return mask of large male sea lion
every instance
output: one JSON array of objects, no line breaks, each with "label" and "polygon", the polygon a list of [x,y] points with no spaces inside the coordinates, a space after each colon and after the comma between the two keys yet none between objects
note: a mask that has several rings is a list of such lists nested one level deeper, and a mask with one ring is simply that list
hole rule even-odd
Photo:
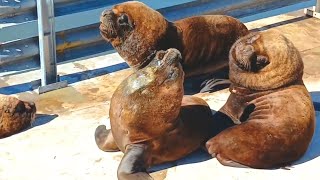
[{"label": "large male sea lion", "polygon": [[186,77],[204,74],[213,73],[228,67],[228,54],[232,45],[238,38],[248,34],[249,32],[244,24],[232,17],[221,15],[206,15],[187,18],[173,22],[168,21],[158,12],[152,9],[143,3],[135,1],[130,1],[116,5],[110,10],[108,9],[103,12],[100,19],[101,23],[100,27],[101,35],[106,41],[110,42],[120,55],[132,68],[139,69],[145,67],[152,59],[156,51],[172,48],[178,49],[182,54],[182,64]]},{"label": "large male sea lion", "polygon": [[2,138],[15,134],[29,126],[35,119],[36,107],[34,103],[32,102],[25,102],[18,99],[17,98],[5,95],[0,95],[0,138]]},{"label": "large male sea lion", "polygon": [[147,66],[137,71],[124,80],[115,91],[112,97],[109,112],[111,124],[111,131],[105,129],[105,126],[101,125],[96,130],[95,136],[98,147],[104,151],[115,151],[120,149],[125,154],[118,168],[118,178],[122,180],[126,179],[131,180],[151,179],[146,170],[147,168],[153,165],[176,160],[183,157],[197,149],[207,141],[210,137],[209,133],[212,113],[207,103],[200,98],[189,96],[184,96],[184,91],[183,87],[184,75],[181,64],[179,62],[181,55],[176,49],[170,49],[166,51],[158,51],[153,61]]},{"label": "large male sea lion", "polygon": [[292,162],[300,158],[306,151],[314,133],[315,119],[315,114],[311,98],[302,80],[303,72],[303,62],[298,51],[288,39],[279,33],[272,31],[258,33],[252,33],[238,40],[231,49],[230,54],[230,72],[229,76],[232,83],[230,90],[231,94],[220,112],[224,113],[240,124],[226,129],[210,140],[206,144],[209,153],[216,157],[223,165],[232,166],[245,166],[255,168],[265,168],[278,167]]}]

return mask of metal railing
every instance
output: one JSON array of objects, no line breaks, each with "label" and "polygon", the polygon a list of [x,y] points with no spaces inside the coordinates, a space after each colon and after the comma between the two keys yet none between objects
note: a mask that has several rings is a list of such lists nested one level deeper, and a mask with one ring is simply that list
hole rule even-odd
[{"label": "metal railing", "polygon": [[308,16],[314,17],[320,19],[320,0],[317,0],[316,5],[311,8],[313,9],[308,9],[306,8],[304,12],[306,12],[304,13]]},{"label": "metal railing", "polygon": [[[42,85],[46,85],[54,83],[59,80],[56,73],[57,63],[73,60],[78,58],[105,52],[112,49],[111,45],[106,43],[100,36],[98,28],[98,23],[100,14],[104,9],[109,8],[118,3],[124,2],[125,0],[39,0],[12,1],[7,0],[0,0],[0,77],[41,67],[42,71]],[[168,1],[140,0],[143,2],[162,13],[168,20],[175,20],[194,15],[205,14],[224,14],[236,17],[245,22],[285,13],[292,11],[316,5],[316,0],[284,0],[280,1],[276,0],[240,0],[236,1],[232,0],[176,0]]]}]

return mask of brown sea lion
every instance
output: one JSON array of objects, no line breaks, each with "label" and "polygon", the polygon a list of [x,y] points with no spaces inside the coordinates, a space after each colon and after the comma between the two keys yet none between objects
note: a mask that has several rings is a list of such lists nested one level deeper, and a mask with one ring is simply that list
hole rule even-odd
[{"label": "brown sea lion", "polygon": [[2,138],[13,135],[26,128],[35,120],[36,107],[34,103],[32,102],[25,102],[18,99],[17,98],[5,95],[0,95],[0,128],[0,138]]},{"label": "brown sea lion", "polygon": [[256,33],[250,34],[238,40],[231,49],[230,54],[230,79],[232,83],[230,90],[231,94],[226,103],[220,111],[224,113],[240,124],[229,128],[223,131],[216,136],[209,140],[206,144],[208,151],[219,160],[221,164],[229,166],[260,168],[271,168],[286,165],[300,158],[306,151],[314,133],[315,119],[315,114],[311,98],[302,80],[303,72],[303,62],[298,51],[288,39],[279,33],[272,31]]},{"label": "brown sea lion", "polygon": [[179,159],[194,151],[206,142],[209,138],[210,123],[212,114],[211,110],[206,102],[200,98],[192,96],[184,96],[184,91],[183,87],[184,75],[181,64],[179,62],[181,55],[177,49],[169,49],[166,51],[158,51],[153,61],[147,66],[137,71],[124,80],[118,87],[112,96],[109,113],[111,124],[111,131],[105,129],[105,126],[99,126],[96,130],[95,136],[98,147],[104,151],[115,151],[119,149],[125,154],[118,168],[118,178],[121,180],[128,179],[132,180],[151,179],[146,170],[150,166]]},{"label": "brown sea lion", "polygon": [[100,27],[101,35],[106,41],[110,42],[120,55],[128,64],[131,68],[140,69],[146,66],[152,59],[156,51],[165,49],[174,48],[178,49],[182,54],[182,65],[185,73],[185,77],[188,77],[216,72],[223,69],[228,69],[228,54],[232,45],[238,38],[248,34],[249,32],[245,25],[238,20],[229,16],[219,15],[211,15],[195,16],[172,22],[167,21],[159,12],[152,9],[143,3],[136,1],[130,1],[116,5],[110,10],[108,9],[103,12],[100,18],[101,23]]}]

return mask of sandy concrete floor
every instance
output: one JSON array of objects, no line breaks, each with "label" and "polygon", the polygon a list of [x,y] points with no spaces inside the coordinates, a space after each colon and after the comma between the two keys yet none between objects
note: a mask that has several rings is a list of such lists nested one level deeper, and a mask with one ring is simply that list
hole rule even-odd
[{"label": "sandy concrete floor", "polygon": [[[66,88],[40,95],[34,91],[20,92],[18,84],[38,79],[40,74],[38,70],[21,74],[0,78],[0,88],[9,85],[12,89],[17,88],[16,96],[22,99],[35,101],[38,109],[38,116],[37,120],[30,129],[7,138],[0,140],[0,180],[34,180],[47,179],[71,180],[106,179],[111,180],[116,178],[117,167],[122,157],[122,153],[104,153],[96,147],[93,136],[95,128],[100,124],[105,124],[109,127],[108,116],[109,102],[113,92],[119,83],[132,72],[128,69],[117,71],[114,70],[123,68],[122,60],[117,53],[109,55],[101,56],[59,65],[58,70],[60,75],[66,77],[72,81],[77,81],[77,78],[86,79],[72,84]],[[170,180],[183,179],[268,179],[280,178],[301,179],[318,179],[320,162],[320,127],[319,123],[320,117],[320,107],[317,107],[317,125],[315,134],[307,153],[287,170],[282,169],[264,170],[231,168],[220,165],[218,161],[209,157],[205,152],[198,151],[180,160],[160,166],[151,169],[153,177],[158,180],[166,179]],[[251,29],[266,30],[272,28],[285,34],[297,47],[301,52],[305,65],[304,81],[313,98],[314,102],[320,103],[320,20],[312,18],[307,18],[306,18],[301,11],[252,22],[245,24]],[[208,102],[213,110],[217,110],[224,104],[229,94],[227,90],[222,90],[214,93],[196,94]],[[92,77],[94,73],[101,70],[106,70],[111,73],[95,74],[100,76]]]}]

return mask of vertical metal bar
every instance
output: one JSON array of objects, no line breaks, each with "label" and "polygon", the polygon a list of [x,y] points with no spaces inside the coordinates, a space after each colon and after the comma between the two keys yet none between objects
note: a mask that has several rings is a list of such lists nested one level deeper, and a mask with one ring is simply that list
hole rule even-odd
[{"label": "vertical metal bar", "polygon": [[41,68],[41,85],[43,86],[57,82],[57,78],[56,55],[56,47],[54,17],[54,5],[53,0],[37,0],[38,27],[39,39],[39,49]]},{"label": "vertical metal bar", "polygon": [[317,0],[315,8],[315,12],[320,13],[320,0]]}]

